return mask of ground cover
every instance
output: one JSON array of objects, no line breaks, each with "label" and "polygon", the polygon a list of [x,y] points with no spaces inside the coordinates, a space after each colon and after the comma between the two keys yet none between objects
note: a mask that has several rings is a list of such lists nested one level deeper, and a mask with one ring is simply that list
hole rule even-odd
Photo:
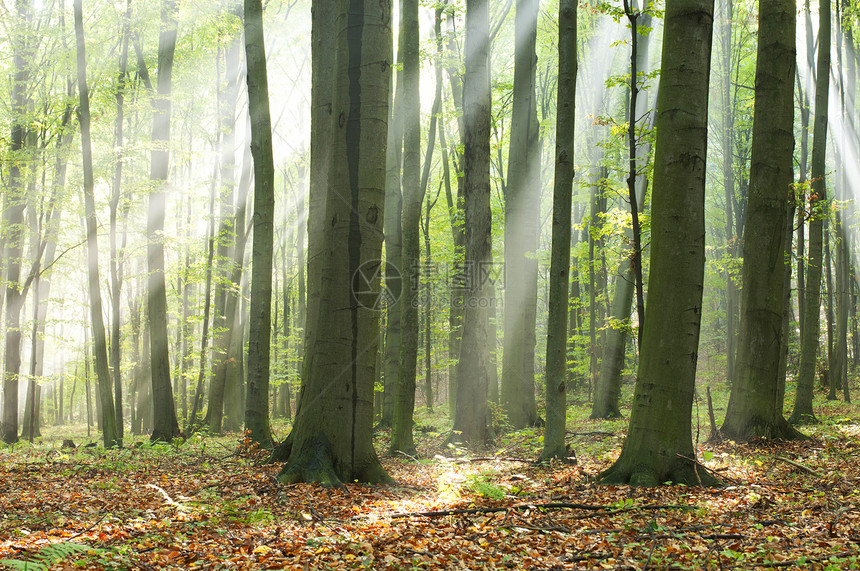
[{"label": "ground cover", "polygon": [[[608,465],[620,449],[625,421],[572,420],[568,439],[577,456],[576,465],[531,465],[539,450],[540,430],[525,430],[500,436],[493,448],[478,453],[444,447],[445,429],[428,424],[434,417],[421,419],[415,435],[420,457],[382,458],[397,485],[378,488],[351,483],[335,490],[304,484],[284,486],[273,480],[279,468],[261,463],[262,456],[242,445],[239,434],[225,437],[198,436],[172,445],[154,446],[141,439],[127,441],[123,450],[92,448],[61,449],[61,440],[76,432],[79,445],[87,442],[79,427],[50,428],[40,441],[0,449],[0,558],[6,567],[21,569],[578,569],[860,569],[860,417],[850,406],[829,403],[819,416],[830,420],[807,431],[814,438],[797,443],[698,442],[697,453],[703,470],[713,470],[726,485],[718,488],[664,487],[644,489],[595,485],[592,477]],[[386,432],[378,433],[379,449],[386,450]]]}]

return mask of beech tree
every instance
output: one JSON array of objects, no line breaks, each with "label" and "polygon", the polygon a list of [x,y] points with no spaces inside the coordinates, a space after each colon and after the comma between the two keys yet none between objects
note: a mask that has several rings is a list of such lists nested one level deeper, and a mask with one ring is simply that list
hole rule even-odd
[{"label": "beech tree", "polygon": [[656,485],[669,481],[680,484],[697,485],[714,483],[713,477],[697,468],[692,440],[691,420],[701,318],[705,247],[705,190],[708,94],[714,6],[713,0],[666,0],[662,65],[657,113],[651,231],[651,266],[640,362],[627,437],[617,461],[599,476],[600,482],[637,485]]},{"label": "beech tree", "polygon": [[273,446],[269,415],[269,377],[271,326],[274,219],[274,167],[266,58],[263,24],[263,12],[261,0],[244,0],[245,48],[248,70],[246,75],[251,123],[251,146],[254,168],[253,236],[248,366],[246,393],[245,426],[253,441],[268,449]]},{"label": "beech tree", "polygon": [[568,294],[571,241],[571,210],[574,169],[574,118],[577,66],[577,0],[563,0],[559,7],[559,22],[557,106],[555,154],[555,176],[553,193],[552,242],[550,275],[549,310],[547,329],[546,374],[546,424],[541,459],[546,460],[557,457],[566,457],[565,441],[567,393],[566,389]]},{"label": "beech tree", "polygon": [[817,423],[812,403],[819,339],[821,296],[821,283],[823,274],[824,209],[827,194],[826,171],[826,154],[829,96],[831,19],[830,0],[819,0],[819,16],[818,53],[816,65],[815,103],[811,165],[811,195],[808,200],[812,218],[809,224],[809,232],[806,267],[806,289],[803,307],[800,365],[794,407],[789,420],[792,424]]},{"label": "beech tree", "polygon": [[167,305],[164,253],[164,220],[166,212],[166,189],[169,167],[169,155],[172,76],[177,33],[174,0],[165,0],[162,6],[162,26],[159,36],[157,94],[154,104],[153,127],[153,148],[151,152],[151,176],[152,186],[149,197],[149,210],[147,220],[148,247],[147,252],[147,264],[149,272],[147,314],[150,331],[151,376],[153,408],[153,423],[152,440],[169,442],[180,433],[171,382],[168,350]]},{"label": "beech tree", "polygon": [[105,447],[123,446],[117,424],[107,353],[107,337],[102,315],[96,215],[95,208],[90,119],[89,94],[86,70],[86,51],[84,39],[82,0],[75,0],[74,6],[77,53],[77,77],[80,103],[78,115],[80,123],[84,178],[84,196],[86,215],[88,283],[89,303],[93,336],[93,348],[98,387],[101,425]]},{"label": "beech tree", "polygon": [[463,130],[464,134],[463,177],[465,245],[461,279],[464,285],[462,294],[463,316],[456,389],[454,423],[451,439],[477,445],[485,443],[491,435],[488,419],[487,390],[492,364],[490,346],[490,304],[494,302],[491,283],[487,276],[492,267],[492,250],[490,192],[490,119],[491,101],[489,87],[489,17],[487,0],[466,0],[465,71],[463,86]]},{"label": "beech tree", "polygon": [[[377,365],[379,277],[385,185],[385,163],[390,67],[391,17],[389,4],[356,0],[337,1],[333,29],[322,29],[318,32],[334,34],[336,45],[333,83],[328,184],[316,187],[316,192],[325,191],[325,233],[311,234],[311,248],[321,256],[321,280],[315,314],[308,313],[314,333],[307,338],[300,403],[290,437],[289,456],[278,477],[281,482],[306,481],[334,485],[355,480],[374,483],[391,481],[380,464],[372,442],[373,416],[373,394]],[[323,239],[322,245],[313,241]]]},{"label": "beech tree", "polygon": [[796,17],[795,0],[759,0],[759,36],[755,83],[756,88],[751,162],[746,225],[744,230],[740,333],[730,400],[721,432],[731,439],[745,440],[757,437],[778,438],[794,438],[800,436],[783,417],[780,366],[784,347],[783,336],[785,272],[790,244],[786,244],[786,228],[789,203],[792,199],[794,137],[793,133]]}]

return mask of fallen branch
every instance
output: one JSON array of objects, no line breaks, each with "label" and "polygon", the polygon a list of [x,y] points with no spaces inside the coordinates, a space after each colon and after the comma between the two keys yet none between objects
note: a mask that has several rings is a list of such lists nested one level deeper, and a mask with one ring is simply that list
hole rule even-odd
[{"label": "fallen branch", "polygon": [[797,468],[807,472],[815,476],[820,477],[821,475],[820,473],[810,468],[799,463],[784,457],[780,456],[775,456],[775,459],[789,464]]},{"label": "fallen branch", "polygon": [[426,517],[443,517],[453,515],[468,515],[503,512],[508,511],[521,511],[541,509],[574,509],[604,513],[594,515],[613,515],[630,511],[647,510],[676,509],[689,510],[696,509],[696,506],[682,505],[652,504],[626,507],[613,510],[612,506],[572,503],[552,502],[540,504],[518,504],[502,507],[469,508],[442,510],[434,510],[422,512],[407,512],[390,514],[384,517],[395,518]]},{"label": "fallen branch", "polygon": [[448,458],[447,460],[454,463],[466,463],[488,461],[519,462],[522,463],[533,463],[533,460],[513,457],[500,457],[492,456],[490,457],[455,458]]},{"label": "fallen branch", "polygon": [[[858,550],[854,550],[816,557],[805,557],[787,561],[767,562],[755,562],[753,566],[758,567],[776,568],[787,567],[808,568],[810,563],[825,561],[829,561],[833,558],[847,558],[858,554]],[[743,565],[723,566],[722,569],[745,568],[749,568],[749,562]]]}]

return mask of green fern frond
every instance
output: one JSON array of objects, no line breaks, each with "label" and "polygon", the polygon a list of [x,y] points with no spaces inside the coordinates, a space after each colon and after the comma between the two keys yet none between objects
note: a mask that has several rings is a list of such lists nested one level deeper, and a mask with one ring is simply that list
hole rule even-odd
[{"label": "green fern frond", "polygon": [[0,565],[2,565],[18,571],[45,571],[55,564],[73,555],[83,553],[89,554],[102,551],[86,545],[76,543],[64,542],[63,543],[49,544],[44,546],[36,553],[32,554],[34,561],[27,561],[15,559],[6,559],[0,560]]}]

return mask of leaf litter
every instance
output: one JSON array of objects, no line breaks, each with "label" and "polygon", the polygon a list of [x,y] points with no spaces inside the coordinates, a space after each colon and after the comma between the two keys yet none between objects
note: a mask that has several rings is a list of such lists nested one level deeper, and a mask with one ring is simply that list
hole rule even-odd
[{"label": "leaf litter", "polygon": [[[569,438],[579,463],[538,466],[524,461],[537,456],[536,434],[511,439],[515,444],[474,454],[441,447],[441,438],[416,433],[420,458],[382,457],[383,464],[398,484],[386,487],[349,484],[332,490],[309,484],[281,485],[275,479],[280,466],[261,464],[261,455],[249,454],[233,440],[195,437],[180,446],[152,446],[147,443],[118,450],[89,449],[59,450],[53,443],[0,449],[0,561],[8,568],[49,569],[453,569],[860,569],[860,431],[853,421],[812,428],[813,439],[800,442],[716,442],[697,447],[700,465],[721,476],[726,486],[714,488],[680,487],[637,488],[595,485],[593,477],[612,462],[612,452],[601,453],[593,441],[607,438],[594,421],[582,421]],[[621,444],[621,434],[604,447]]]}]

